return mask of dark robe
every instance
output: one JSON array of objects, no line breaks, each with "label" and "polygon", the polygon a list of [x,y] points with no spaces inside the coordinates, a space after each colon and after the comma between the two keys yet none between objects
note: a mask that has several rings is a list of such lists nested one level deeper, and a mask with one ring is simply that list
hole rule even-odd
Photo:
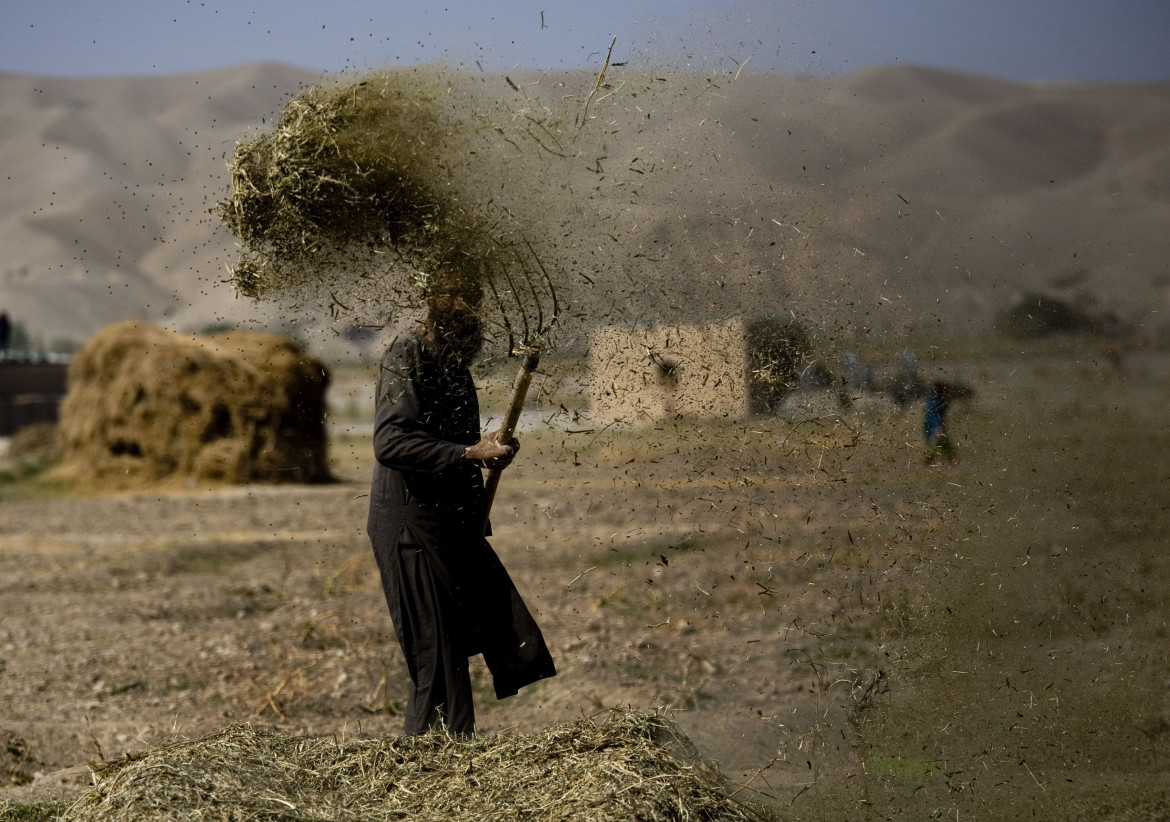
[{"label": "dark robe", "polygon": [[399,337],[382,357],[377,387],[374,441],[376,461],[371,490],[368,529],[395,630],[411,673],[412,691],[407,713],[407,733],[419,732],[434,723],[436,710],[452,730],[464,733],[473,714],[465,658],[481,652],[492,675],[497,699],[513,695],[523,686],[555,674],[554,664],[540,631],[498,557],[485,539],[483,478],[480,469],[464,459],[464,449],[480,440],[478,403],[472,378],[466,366],[444,365],[430,341],[415,333]]}]

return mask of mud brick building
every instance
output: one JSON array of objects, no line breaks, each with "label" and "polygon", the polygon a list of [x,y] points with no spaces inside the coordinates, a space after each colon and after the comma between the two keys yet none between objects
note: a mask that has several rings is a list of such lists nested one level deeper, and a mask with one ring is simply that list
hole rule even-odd
[{"label": "mud brick building", "polygon": [[602,327],[591,334],[589,350],[589,389],[592,418],[599,422],[642,422],[675,417],[716,417],[741,419],[773,413],[786,394],[798,384],[800,371],[812,350],[802,325],[789,318],[770,318],[736,319],[705,325],[679,325],[643,327]]}]

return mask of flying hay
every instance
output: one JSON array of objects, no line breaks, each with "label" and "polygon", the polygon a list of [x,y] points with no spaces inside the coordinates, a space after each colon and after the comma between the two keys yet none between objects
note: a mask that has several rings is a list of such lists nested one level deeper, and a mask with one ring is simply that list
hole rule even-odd
[{"label": "flying hay", "polygon": [[632,712],[614,712],[603,719],[560,725],[533,735],[493,735],[458,741],[438,730],[422,736],[343,742],[330,738],[288,737],[240,723],[197,741],[164,748],[98,768],[94,784],[62,817],[69,822],[146,822],[150,820],[199,820],[205,822],[296,820],[454,822],[506,819],[570,820],[580,822],[636,819],[645,822],[686,819],[733,822],[759,819],[752,811],[728,798],[716,768],[677,758],[671,751],[693,749],[678,729],[665,719]]},{"label": "flying hay", "polygon": [[[533,238],[538,234],[518,218],[515,200],[532,196],[547,180],[526,173],[518,182],[525,190],[510,198],[502,188],[513,182],[504,157],[520,151],[506,108],[489,112],[464,79],[435,65],[390,71],[376,70],[357,77],[339,76],[308,88],[289,101],[273,128],[239,144],[229,162],[231,195],[220,204],[220,217],[244,244],[231,281],[240,294],[305,306],[317,305],[365,324],[385,324],[422,305],[431,294],[455,292],[477,308],[485,297],[484,318],[509,340],[509,352],[536,342],[553,312],[552,282]],[[527,114],[526,126],[551,134],[550,127]]]},{"label": "flying hay", "polygon": [[[354,79],[336,78],[308,89],[288,102],[274,129],[238,145],[230,162],[232,196],[220,204],[220,216],[245,245],[231,278],[238,292],[257,298],[277,298],[303,307],[326,306],[335,320],[343,315],[360,325],[390,325],[435,296],[456,296],[478,313],[487,339],[506,340],[508,354],[524,357],[500,436],[511,437],[541,353],[548,348],[561,308],[552,271],[545,265],[537,236],[548,237],[549,210],[531,206],[549,186],[548,158],[571,159],[551,146],[561,142],[565,122],[549,110],[542,115],[529,105],[513,111],[501,102],[485,108],[464,79],[435,65],[394,71],[374,71]],[[489,510],[500,475],[494,469],[487,478],[485,510]],[[539,233],[520,215],[522,203],[545,224]],[[518,165],[517,154],[535,161]]]},{"label": "flying hay", "polygon": [[296,280],[320,275],[324,267],[342,262],[332,255],[353,255],[375,243],[388,248],[425,251],[438,241],[443,221],[451,210],[450,198],[436,183],[446,167],[440,155],[444,134],[455,128],[437,102],[442,91],[431,83],[438,79],[417,70],[373,74],[349,84],[336,80],[311,87],[290,101],[272,130],[238,145],[231,161],[231,198],[221,204],[221,217],[249,249],[234,272],[236,289],[251,297],[304,285]]},{"label": "flying hay", "polygon": [[69,368],[69,390],[60,410],[59,435],[63,472],[80,480],[127,485],[185,477],[225,482],[267,481],[311,482],[329,479],[326,455],[325,392],[330,378],[324,366],[285,337],[239,330],[208,338],[186,337],[133,320],[105,328],[78,353]]}]

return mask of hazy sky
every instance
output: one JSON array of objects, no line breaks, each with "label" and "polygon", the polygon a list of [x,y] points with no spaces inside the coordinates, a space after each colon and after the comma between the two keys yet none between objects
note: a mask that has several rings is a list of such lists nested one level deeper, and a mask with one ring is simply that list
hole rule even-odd
[{"label": "hazy sky", "polygon": [[600,65],[612,38],[617,37],[613,60],[705,69],[739,66],[792,73],[837,74],[877,64],[922,64],[1012,79],[1035,80],[1072,79],[1129,80],[1170,79],[1170,3],[1165,0],[627,0],[331,0],[0,0],[0,72],[63,76],[183,73],[264,60],[278,61],[325,72],[444,59],[490,69],[517,66],[540,69]]}]

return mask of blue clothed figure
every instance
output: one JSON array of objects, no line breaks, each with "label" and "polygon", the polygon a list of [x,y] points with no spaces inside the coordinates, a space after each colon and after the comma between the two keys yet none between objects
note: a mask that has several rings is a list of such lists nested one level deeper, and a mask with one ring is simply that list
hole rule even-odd
[{"label": "blue clothed figure", "polygon": [[925,449],[924,464],[932,464],[936,459],[944,458],[953,463],[958,457],[947,430],[946,417],[951,398],[950,386],[944,382],[932,382],[927,386],[924,411],[924,429]]}]

